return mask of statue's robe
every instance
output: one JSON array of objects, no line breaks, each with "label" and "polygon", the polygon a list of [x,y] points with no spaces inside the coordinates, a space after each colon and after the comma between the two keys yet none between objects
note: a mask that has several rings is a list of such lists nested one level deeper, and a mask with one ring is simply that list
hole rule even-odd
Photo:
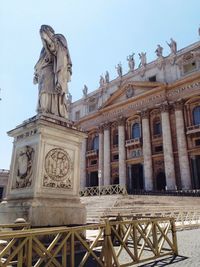
[{"label": "statue's robe", "polygon": [[[67,82],[70,81],[70,74],[69,68],[71,65],[71,61],[65,38],[59,34],[55,34],[53,38],[54,46],[54,50],[47,52],[44,47],[41,52],[40,57],[35,67],[35,74],[38,78],[39,90],[39,94],[37,111],[40,113],[49,113],[61,117],[68,118],[68,107],[65,95],[68,91],[67,86]],[[56,89],[56,86],[60,88],[59,93]]]}]

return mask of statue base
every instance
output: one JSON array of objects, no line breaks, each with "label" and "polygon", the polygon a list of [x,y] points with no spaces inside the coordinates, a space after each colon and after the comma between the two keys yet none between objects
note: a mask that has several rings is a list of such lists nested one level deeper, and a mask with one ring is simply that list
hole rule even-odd
[{"label": "statue base", "polygon": [[34,227],[51,226],[74,225],[86,224],[86,211],[85,206],[81,204],[79,195],[80,183],[80,149],[82,141],[86,136],[86,134],[75,128],[72,122],[55,116],[49,116],[43,114],[34,117],[26,121],[7,134],[14,137],[13,151],[6,200],[0,204],[0,223],[4,223],[8,224],[12,223],[18,218],[23,218]]},{"label": "statue base", "polygon": [[86,220],[86,211],[84,205],[80,204],[80,200],[70,199],[66,202],[58,199],[42,199],[38,200],[34,199],[32,200],[17,200],[3,201],[0,205],[0,224],[9,224],[14,223],[17,218],[22,218],[31,223],[32,228],[33,227],[61,226],[64,225],[80,225],[85,224]]}]

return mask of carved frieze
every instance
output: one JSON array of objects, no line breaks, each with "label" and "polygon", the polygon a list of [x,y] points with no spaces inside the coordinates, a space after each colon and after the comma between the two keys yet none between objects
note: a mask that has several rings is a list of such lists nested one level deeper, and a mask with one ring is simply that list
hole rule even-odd
[{"label": "carved frieze", "polygon": [[72,173],[73,165],[70,157],[68,153],[64,149],[58,148],[54,148],[48,152],[45,158],[45,172],[43,182],[43,186],[45,187],[58,188],[68,189],[72,189]]},{"label": "carved frieze", "polygon": [[25,146],[18,151],[16,157],[15,176],[16,178],[13,183],[12,188],[14,189],[21,188],[30,187],[32,183],[32,174],[34,155],[34,150],[33,148],[29,146]]}]

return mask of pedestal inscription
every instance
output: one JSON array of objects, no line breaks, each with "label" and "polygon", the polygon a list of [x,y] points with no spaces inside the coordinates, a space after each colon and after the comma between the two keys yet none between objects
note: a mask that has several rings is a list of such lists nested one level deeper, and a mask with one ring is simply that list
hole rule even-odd
[{"label": "pedestal inscription", "polygon": [[72,189],[72,179],[71,175],[72,169],[72,162],[70,157],[67,152],[63,149],[59,148],[55,148],[55,149],[50,150],[46,156],[45,161],[45,173],[43,181],[43,186],[46,187],[51,187],[67,189]]}]

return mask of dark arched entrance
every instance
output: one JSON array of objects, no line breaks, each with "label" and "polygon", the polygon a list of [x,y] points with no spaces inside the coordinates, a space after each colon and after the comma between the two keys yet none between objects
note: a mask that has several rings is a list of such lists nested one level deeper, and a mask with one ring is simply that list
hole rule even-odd
[{"label": "dark arched entrance", "polygon": [[162,191],[165,190],[166,186],[166,180],[165,173],[161,171],[161,172],[158,173],[156,177],[156,188],[158,191]]}]

